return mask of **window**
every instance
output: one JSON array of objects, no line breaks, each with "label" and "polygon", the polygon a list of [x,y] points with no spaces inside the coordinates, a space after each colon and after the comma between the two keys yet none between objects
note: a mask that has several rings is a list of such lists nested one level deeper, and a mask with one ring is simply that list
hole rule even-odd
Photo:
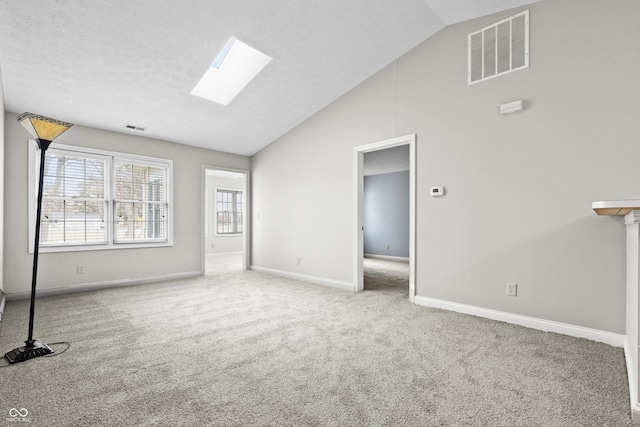
[{"label": "window", "polygon": [[[172,208],[170,203],[171,193],[172,160],[168,160],[110,152],[56,144],[47,151],[44,173],[40,244],[43,251],[102,249],[148,246],[164,246],[173,244],[170,223]],[[34,237],[37,179],[40,158],[35,141],[31,141],[30,148],[31,169],[30,178],[30,246]]]},{"label": "window", "polygon": [[216,213],[217,219],[216,234],[223,235],[242,234],[243,230],[243,191],[231,190],[217,189],[216,194]]},{"label": "window", "polygon": [[106,158],[73,155],[73,153],[50,149],[47,153],[45,164],[44,176],[40,243],[44,246],[50,244],[107,243],[107,233],[105,222],[108,203],[107,187],[108,162]]},{"label": "window", "polygon": [[167,207],[166,192],[167,168],[160,165],[143,164],[125,159],[116,159],[114,163],[115,187],[114,203],[115,219],[115,225],[114,242],[150,241],[166,239],[166,231],[165,222]]}]

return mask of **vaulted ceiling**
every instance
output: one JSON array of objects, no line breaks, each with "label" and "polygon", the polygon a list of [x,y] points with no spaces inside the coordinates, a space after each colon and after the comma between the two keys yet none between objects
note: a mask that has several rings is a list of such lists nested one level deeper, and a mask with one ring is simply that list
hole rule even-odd
[{"label": "vaulted ceiling", "polygon": [[[447,25],[527,4],[533,0],[140,0],[87,1],[83,0],[53,0],[43,1],[3,0],[0,4],[0,62],[7,110],[18,113],[28,111],[77,124],[245,155],[252,155]],[[274,59],[227,107],[193,96],[190,92],[232,35]],[[145,132],[127,129],[125,125],[146,128]]]}]

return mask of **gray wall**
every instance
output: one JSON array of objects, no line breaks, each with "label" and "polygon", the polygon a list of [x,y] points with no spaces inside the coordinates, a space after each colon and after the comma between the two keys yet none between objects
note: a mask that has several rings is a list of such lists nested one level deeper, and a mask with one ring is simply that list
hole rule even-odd
[{"label": "gray wall", "polygon": [[[202,239],[201,218],[203,210],[201,202],[201,164],[213,164],[231,168],[248,169],[250,165],[249,158],[152,139],[80,126],[75,126],[58,138],[52,146],[57,143],[172,159],[174,170],[173,192],[174,202],[174,243],[172,247],[53,253],[41,253],[39,260],[38,281],[38,290],[47,290],[85,284],[106,283],[185,274],[197,274],[201,272]],[[27,133],[15,120],[16,114],[6,113],[6,126],[5,163],[7,181],[5,192],[5,285],[7,294],[28,292],[30,287],[32,255],[28,254],[27,187]],[[78,263],[85,266],[86,274],[75,274]]]},{"label": "gray wall", "polygon": [[216,188],[229,189],[245,190],[245,183],[246,179],[229,179],[211,176],[206,176],[206,190],[208,193],[208,203],[209,207],[208,212],[208,234],[205,235],[205,253],[218,253],[241,252],[243,249],[243,239],[242,235],[232,236],[218,236],[215,234],[216,228]]},{"label": "gray wall", "polygon": [[[625,227],[619,218],[597,217],[591,209],[591,201],[640,197],[640,155],[638,110],[640,55],[640,1],[556,0],[531,4],[531,67],[468,87],[467,82],[467,34],[524,9],[518,9],[447,27],[253,157],[254,218],[252,260],[258,266],[348,282],[353,281],[353,147],[415,132],[417,136],[417,295],[624,334],[625,292]],[[518,99],[525,100],[525,112],[509,116],[498,116],[499,104]],[[520,290],[517,298],[505,296],[506,282],[517,282]],[[429,198],[430,186],[445,186],[447,197]],[[295,256],[302,257],[302,264],[296,267]]]},{"label": "gray wall", "polygon": [[368,255],[379,255],[399,257],[409,257],[409,171],[364,176],[364,253]]}]

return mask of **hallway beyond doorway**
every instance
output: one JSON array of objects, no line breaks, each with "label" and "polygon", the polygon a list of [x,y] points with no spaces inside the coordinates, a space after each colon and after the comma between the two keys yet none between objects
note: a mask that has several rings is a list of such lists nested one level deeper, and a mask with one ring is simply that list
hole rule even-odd
[{"label": "hallway beyond doorway", "polygon": [[408,297],[409,291],[409,263],[369,258],[364,258],[364,291],[375,291],[396,292]]},{"label": "hallway beyond doorway", "polygon": [[210,254],[205,254],[205,276],[217,275],[232,272],[236,272],[242,270],[243,256],[242,252],[231,252],[233,253]]}]

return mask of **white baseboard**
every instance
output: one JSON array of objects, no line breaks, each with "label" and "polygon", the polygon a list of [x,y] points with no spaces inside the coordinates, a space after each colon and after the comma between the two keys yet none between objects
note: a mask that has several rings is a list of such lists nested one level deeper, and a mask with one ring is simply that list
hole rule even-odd
[{"label": "white baseboard", "polygon": [[373,254],[366,254],[365,252],[364,257],[367,258],[377,259],[384,260],[398,262],[409,263],[411,258],[407,257],[392,256]]},{"label": "white baseboard", "polygon": [[[115,287],[130,286],[158,282],[183,279],[202,276],[202,271],[193,271],[169,274],[132,279],[124,279],[66,286],[58,288],[50,289],[36,290],[36,296],[40,297],[57,295],[80,292],[90,291]],[[15,293],[6,293],[7,300],[14,300],[30,298],[30,292],[19,292]]]},{"label": "white baseboard", "polygon": [[477,316],[519,325],[547,332],[553,332],[580,338],[584,338],[618,347],[624,347],[625,340],[626,336],[609,332],[568,324],[520,315],[463,304],[431,298],[416,296],[415,303],[424,306],[443,309]]},{"label": "white baseboard", "polygon": [[231,252],[209,252],[204,255],[207,257],[217,257],[228,256],[237,255],[241,255],[244,253],[241,251],[235,251]]},{"label": "white baseboard", "polygon": [[352,283],[323,278],[314,276],[300,274],[286,271],[261,267],[252,265],[250,269],[257,272],[275,275],[289,278],[311,283],[337,288],[345,290],[354,291],[354,286]]}]

